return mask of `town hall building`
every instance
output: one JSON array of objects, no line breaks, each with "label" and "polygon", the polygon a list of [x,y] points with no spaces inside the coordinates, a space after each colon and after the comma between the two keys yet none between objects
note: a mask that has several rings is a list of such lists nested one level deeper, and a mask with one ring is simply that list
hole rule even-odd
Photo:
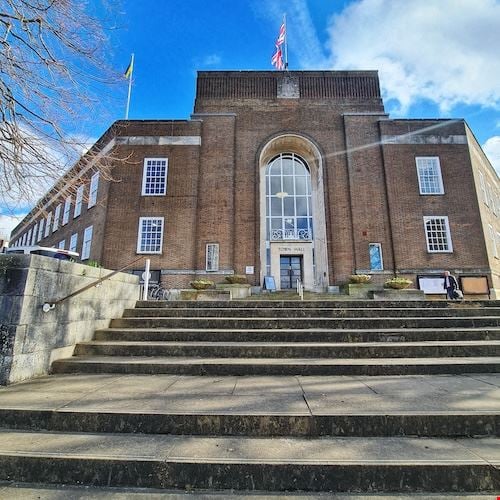
[{"label": "town hall building", "polygon": [[[112,155],[116,160],[108,177],[95,168],[96,161],[80,161],[25,218],[11,234],[13,246],[40,245],[76,250],[83,261],[92,260],[109,269],[121,269],[142,256],[151,258],[151,268],[167,288],[186,288],[193,279],[208,277],[218,283],[231,274],[243,274],[255,288],[263,285],[265,276],[273,276],[278,289],[293,289],[300,278],[308,291],[327,291],[347,282],[351,274],[369,274],[379,283],[395,275],[410,278],[418,289],[421,278],[437,276],[447,269],[462,278],[484,278],[492,298],[500,289],[500,188],[497,175],[464,120],[390,119],[383,106],[377,71],[204,71],[198,73],[194,111],[189,120],[128,120],[115,122],[89,152],[95,156]],[[130,269],[143,270],[143,260]]]}]

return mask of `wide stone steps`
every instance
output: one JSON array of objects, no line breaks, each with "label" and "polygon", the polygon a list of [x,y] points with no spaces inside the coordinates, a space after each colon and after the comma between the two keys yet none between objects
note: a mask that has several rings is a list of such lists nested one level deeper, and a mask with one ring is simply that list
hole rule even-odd
[{"label": "wide stone steps", "polygon": [[52,373],[113,373],[136,374],[177,374],[200,375],[399,375],[422,374],[500,373],[500,357],[399,358],[355,359],[349,358],[341,359],[319,358],[220,358],[198,357],[174,357],[106,356],[78,356],[56,361],[52,364]]},{"label": "wide stone steps", "polygon": [[129,328],[109,328],[97,330],[95,334],[95,339],[101,341],[217,341],[225,342],[237,339],[242,342],[358,342],[385,342],[459,340],[500,340],[500,328],[493,327],[460,329],[452,328],[387,329],[383,330],[369,329],[358,329],[354,330],[340,329],[253,329],[242,330],[211,329]]},{"label": "wide stone steps", "polygon": [[452,309],[469,308],[500,308],[500,301],[490,300],[455,302],[449,302],[444,300],[430,301],[398,301],[350,300],[306,300],[302,301],[297,298],[297,300],[245,300],[223,301],[138,301],[135,308],[184,308],[197,309],[206,308],[210,309],[215,308],[231,308],[235,309],[246,308],[256,309],[271,308],[289,308],[293,309],[300,308],[351,308],[360,309],[367,308],[371,309],[378,308],[403,308],[407,309],[412,308],[448,308]]},{"label": "wide stone steps", "polygon": [[125,309],[123,318],[153,317],[158,318],[181,318],[185,317],[202,318],[274,318],[278,319],[287,318],[375,318],[440,317],[444,318],[453,317],[478,317],[500,315],[500,308],[410,308],[351,308],[269,308],[237,308],[232,307],[192,308],[169,307],[161,308]]},{"label": "wide stone steps", "polygon": [[500,489],[500,461],[498,455],[500,442],[497,438],[466,439],[403,438],[399,437],[371,438],[302,438],[202,437],[163,435],[44,432],[11,431],[0,431],[0,479],[8,481],[39,482],[41,478],[48,483],[154,488],[259,490],[276,491],[384,492],[407,491],[448,492],[477,491],[494,493]]},{"label": "wide stone steps", "polygon": [[333,358],[337,359],[350,358],[396,358],[490,356],[500,356],[500,341],[453,341],[405,342],[321,343],[310,343],[300,342],[288,343],[266,342],[194,342],[95,341],[76,345],[75,355],[80,356],[169,356],[237,358]]},{"label": "wide stone steps", "polygon": [[389,317],[377,318],[279,318],[272,317],[262,318],[249,317],[241,318],[225,317],[221,318],[213,317],[202,318],[192,317],[173,318],[161,317],[132,317],[113,319],[109,326],[113,328],[167,328],[216,329],[221,328],[233,330],[244,329],[303,329],[307,328],[318,329],[367,329],[422,328],[464,328],[471,327],[475,328],[500,327],[500,316],[487,316],[475,317],[452,317],[448,318],[438,317],[417,317],[393,318]]}]

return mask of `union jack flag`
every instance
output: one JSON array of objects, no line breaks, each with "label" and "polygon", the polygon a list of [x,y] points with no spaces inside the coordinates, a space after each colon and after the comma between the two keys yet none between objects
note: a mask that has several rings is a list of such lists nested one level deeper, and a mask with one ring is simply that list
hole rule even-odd
[{"label": "union jack flag", "polygon": [[276,46],[276,51],[273,56],[271,60],[272,64],[276,67],[276,69],[280,70],[284,69],[284,63],[283,61],[281,48],[277,45]]},{"label": "union jack flag", "polygon": [[282,24],[280,27],[279,35],[277,40],[276,42],[276,46],[279,47],[284,43],[285,39],[286,32],[285,23],[282,23]]}]

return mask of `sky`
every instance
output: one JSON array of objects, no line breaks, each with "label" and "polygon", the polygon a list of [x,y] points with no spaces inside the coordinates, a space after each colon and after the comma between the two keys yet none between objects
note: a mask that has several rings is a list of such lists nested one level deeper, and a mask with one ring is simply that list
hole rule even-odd
[{"label": "sky", "polygon": [[[289,70],[378,70],[386,109],[392,118],[462,118],[466,120],[495,168],[500,170],[500,0],[183,0],[120,0],[120,10],[113,13],[108,63],[118,71],[125,71],[133,52],[135,61],[129,119],[188,119],[193,110],[197,70],[273,70],[271,59],[283,14],[287,16]],[[127,89],[126,79],[111,91],[103,91],[102,105],[92,117],[83,118],[69,134],[84,135],[91,144],[116,120],[124,118]],[[0,206],[0,237],[11,230],[29,209],[29,203],[18,208],[17,219],[8,217]]]}]

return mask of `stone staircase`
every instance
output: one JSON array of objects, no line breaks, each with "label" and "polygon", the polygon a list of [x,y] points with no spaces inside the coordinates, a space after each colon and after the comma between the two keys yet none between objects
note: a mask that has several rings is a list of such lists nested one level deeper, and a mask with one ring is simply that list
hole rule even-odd
[{"label": "stone staircase", "polygon": [[412,493],[443,492],[458,498],[465,492],[500,492],[500,302],[489,301],[458,304],[441,302],[323,301],[269,301],[223,302],[140,302],[107,328],[96,332],[94,341],[77,345],[74,357],[53,362],[53,375],[0,390],[0,481],[102,486],[237,491],[362,492],[364,498],[384,492]]}]

